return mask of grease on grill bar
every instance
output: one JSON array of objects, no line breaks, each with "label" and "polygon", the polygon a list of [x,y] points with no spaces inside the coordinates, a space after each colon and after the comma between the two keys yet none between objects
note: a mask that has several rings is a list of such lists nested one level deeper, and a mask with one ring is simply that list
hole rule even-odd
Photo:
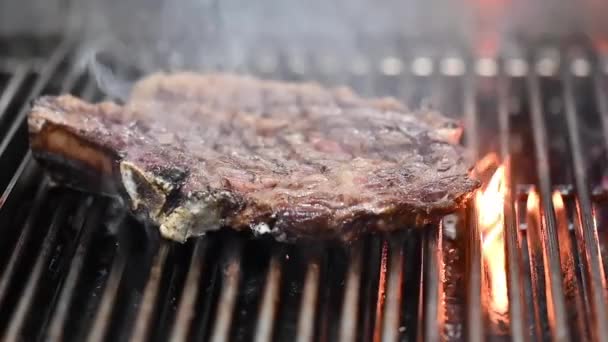
[{"label": "grease on grill bar", "polygon": [[[74,46],[66,41],[45,55],[29,59],[0,58],[0,230],[0,325],[3,339],[94,340],[259,340],[338,341],[489,340],[607,340],[606,283],[608,200],[605,168],[608,163],[608,91],[605,72],[595,67],[587,49],[565,49],[561,55],[554,49],[532,47],[493,59],[460,58],[469,52],[419,55],[416,50],[379,49],[374,56],[359,56],[338,71],[334,56],[289,56],[269,50],[251,61],[251,70],[265,77],[300,79],[308,77],[328,83],[351,83],[358,91],[372,95],[395,95],[410,104],[435,104],[447,115],[462,115],[467,127],[466,143],[479,159],[480,175],[488,181],[497,170],[501,188],[489,186],[472,206],[445,218],[440,226],[403,232],[394,236],[374,236],[350,246],[322,245],[283,245],[264,239],[254,241],[232,232],[218,232],[181,246],[159,240],[153,231],[136,223],[113,202],[51,185],[28,154],[24,121],[29,101],[40,94],[70,92],[93,101],[102,97],[91,77],[73,63]],[[492,213],[498,215],[490,225],[484,220]]]}]

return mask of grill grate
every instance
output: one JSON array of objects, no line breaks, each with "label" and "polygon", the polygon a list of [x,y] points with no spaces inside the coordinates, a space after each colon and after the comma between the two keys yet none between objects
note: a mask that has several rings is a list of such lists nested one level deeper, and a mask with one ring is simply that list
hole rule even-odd
[{"label": "grill grate", "polygon": [[[27,148],[26,118],[29,101],[42,94],[70,92],[92,101],[102,98],[92,78],[74,64],[74,46],[66,41],[37,56],[0,56],[0,219],[0,330],[5,340],[191,340],[256,340],[341,341],[484,340],[491,337],[518,340],[608,340],[605,261],[608,255],[606,191],[602,182],[608,143],[608,97],[601,57],[581,48],[540,46],[526,52],[510,51],[499,59],[469,57],[469,52],[456,49],[387,49],[343,63],[330,63],[332,57],[275,54],[270,50],[252,62],[251,71],[267,77],[303,79],[307,76],[328,83],[352,83],[361,93],[399,96],[412,104],[434,104],[447,115],[462,113],[467,128],[466,143],[477,158],[493,151],[510,158],[505,171],[512,182],[504,204],[506,268],[510,311],[498,323],[484,310],[487,270],[483,267],[482,244],[474,206],[445,218],[439,227],[407,231],[391,236],[374,236],[351,245],[284,245],[265,239],[252,240],[233,232],[220,232],[180,245],[159,240],[153,229],[137,224],[111,201],[55,186],[35,164]],[[526,217],[526,201],[533,184],[540,195],[539,225]],[[563,193],[566,211],[557,210],[551,196],[556,188]]]}]

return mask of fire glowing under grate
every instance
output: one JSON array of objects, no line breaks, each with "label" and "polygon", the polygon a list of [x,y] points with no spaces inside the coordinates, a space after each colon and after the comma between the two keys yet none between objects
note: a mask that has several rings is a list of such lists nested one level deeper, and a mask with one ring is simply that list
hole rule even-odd
[{"label": "fire glowing under grate", "polygon": [[70,92],[89,100],[103,99],[92,78],[74,62],[74,45],[64,42],[32,56],[0,54],[0,234],[0,328],[4,340],[36,339],[55,340],[237,340],[359,341],[466,340],[608,340],[605,263],[608,259],[608,191],[608,110],[606,77],[602,56],[582,47],[537,46],[508,52],[500,56],[473,58],[470,50],[386,46],[363,58],[326,65],[331,56],[292,56],[269,50],[252,59],[250,71],[265,77],[289,79],[313,79],[330,84],[347,83],[366,95],[393,95],[412,105],[434,105],[447,115],[461,116],[466,126],[465,142],[479,162],[474,172],[486,183],[468,207],[446,217],[438,227],[408,230],[393,236],[374,236],[351,245],[284,245],[265,239],[254,240],[231,232],[221,232],[181,245],[159,240],[155,232],[138,224],[113,202],[52,185],[28,154],[25,121],[29,101],[38,95]]}]

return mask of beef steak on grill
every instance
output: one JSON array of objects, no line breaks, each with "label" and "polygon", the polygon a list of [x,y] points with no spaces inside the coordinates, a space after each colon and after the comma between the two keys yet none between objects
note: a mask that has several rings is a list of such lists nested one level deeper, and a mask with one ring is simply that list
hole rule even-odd
[{"label": "beef steak on grill", "polygon": [[41,97],[35,103],[28,118],[31,146],[36,158],[49,168],[55,179],[69,185],[120,196],[126,200],[139,218],[157,224],[163,237],[179,241],[225,226],[237,229],[250,229],[257,233],[270,233],[279,239],[334,238],[350,240],[365,232],[393,230],[429,222],[458,208],[480,184],[469,176],[469,166],[463,148],[457,145],[461,130],[454,122],[433,111],[410,111],[393,99],[364,99],[345,88],[328,89],[312,83],[287,83],[226,74],[175,73],[152,75],[136,83],[127,103],[123,105],[107,102],[92,104],[69,95]]}]

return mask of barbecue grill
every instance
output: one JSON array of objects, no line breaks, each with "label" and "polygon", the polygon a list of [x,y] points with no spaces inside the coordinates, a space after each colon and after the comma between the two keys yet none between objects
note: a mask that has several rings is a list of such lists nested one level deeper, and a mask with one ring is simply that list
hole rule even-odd
[{"label": "barbecue grill", "polygon": [[0,39],[0,298],[0,331],[3,340],[134,340],[268,341],[273,340],[321,341],[556,340],[608,340],[608,314],[604,265],[608,260],[608,179],[606,174],[608,142],[608,56],[599,42],[586,39],[524,42],[494,54],[483,54],[468,45],[410,43],[381,45],[372,55],[356,56],[346,62],[329,52],[291,54],[271,47],[248,59],[247,70],[260,76],[290,80],[313,79],[328,84],[347,83],[365,95],[394,95],[412,106],[434,106],[447,115],[461,116],[466,127],[464,142],[478,159],[493,165],[479,176],[501,170],[504,202],[498,208],[501,218],[492,241],[483,224],[487,202],[483,197],[433,226],[408,229],[395,234],[369,236],[348,246],[332,242],[287,244],[228,231],[215,232],[182,245],[160,239],[155,229],[135,222],[116,201],[56,186],[34,162],[28,148],[25,120],[31,100],[42,94],[72,93],[95,102],[105,97],[92,75],[77,62],[78,43],[71,38],[9,38]]}]

